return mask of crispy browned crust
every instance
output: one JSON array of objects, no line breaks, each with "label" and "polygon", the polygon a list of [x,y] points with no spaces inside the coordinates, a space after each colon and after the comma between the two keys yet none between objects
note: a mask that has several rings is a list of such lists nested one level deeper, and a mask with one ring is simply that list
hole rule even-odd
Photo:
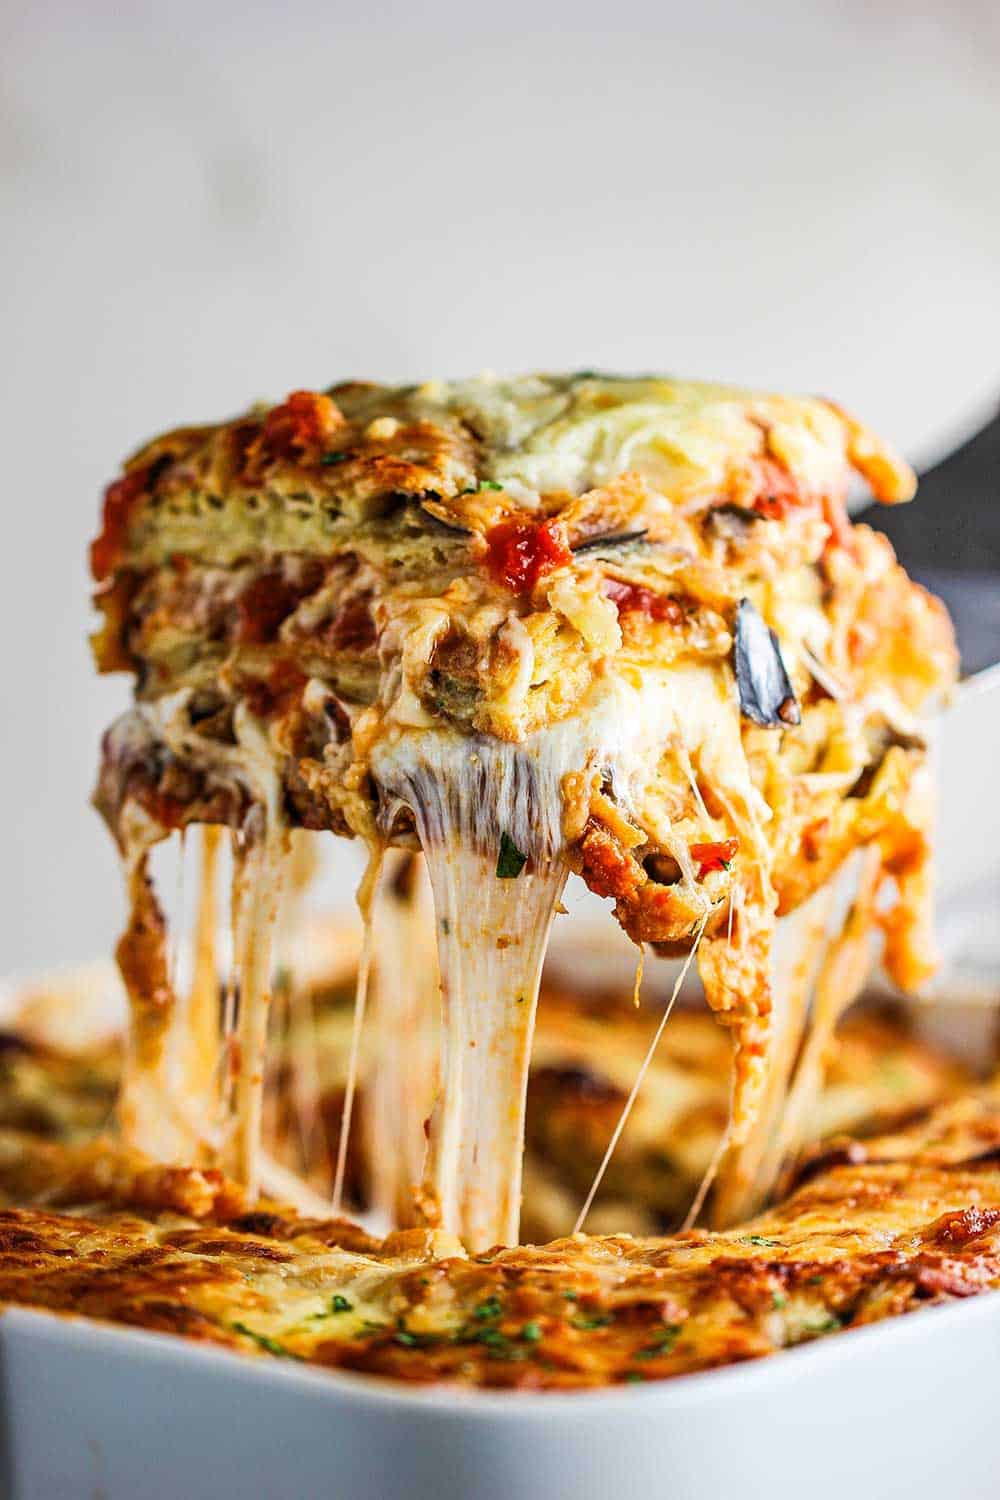
[{"label": "crispy browned crust", "polygon": [[[169,1332],[204,1341],[406,1380],[553,1389],[662,1378],[765,1355],[783,1347],[1000,1286],[1000,1110],[993,1100],[965,1098],[902,1135],[869,1143],[812,1178],[784,1204],[741,1229],[722,1234],[695,1232],[669,1239],[563,1240],[464,1258],[447,1236],[411,1230],[378,1242],[344,1221],[304,1220],[270,1205],[247,1214],[238,1191],[211,1174],[148,1168],[109,1148],[90,1157],[7,1137],[0,1163],[0,1186],[10,1204],[0,1214],[0,1299]],[[350,1301],[359,1255],[366,1269],[384,1272],[362,1327],[322,1307],[336,1294]]]}]

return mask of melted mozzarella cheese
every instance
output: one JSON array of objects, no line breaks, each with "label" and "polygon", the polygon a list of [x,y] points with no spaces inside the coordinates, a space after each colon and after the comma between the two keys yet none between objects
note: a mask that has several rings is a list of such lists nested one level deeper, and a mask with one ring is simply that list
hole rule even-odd
[{"label": "melted mozzarella cheese", "polygon": [[365,1079],[363,1122],[367,1159],[372,1170],[371,1197],[373,1209],[385,1223],[411,1224],[415,1215],[414,1189],[423,1179],[428,1146],[425,1131],[438,1090],[440,991],[431,893],[423,861],[411,854],[390,850],[388,876],[375,909],[376,961],[371,1012],[369,1064]]},{"label": "melted mozzarella cheese", "polygon": [[[440,1098],[431,1118],[428,1193],[443,1224],[475,1247],[517,1241],[525,1092],[538,984],[549,931],[566,877],[562,784],[569,771],[598,768],[608,774],[620,804],[650,821],[650,791],[663,745],[673,737],[726,795],[738,826],[760,855],[758,903],[774,921],[765,845],[760,830],[768,811],[752,784],[740,740],[738,713],[712,668],[604,676],[578,714],[516,746],[485,738],[470,740],[449,731],[395,729],[373,748],[371,770],[387,799],[386,833],[399,802],[412,810],[434,890],[443,1013]],[[734,1101],[734,1137],[751,1117],[762,1069],[738,1070]],[[516,878],[503,878],[497,858],[505,839],[528,864]],[[743,995],[748,1011],[731,1017],[739,1051],[754,997]],[[708,969],[709,1000],[721,1012],[732,1003],[729,994],[711,986],[715,971]],[[764,1023],[757,1015],[754,1039],[759,1046]],[[700,920],[707,921],[712,904],[704,897]],[[657,835],[670,839],[661,814]],[[755,971],[747,987],[766,983]]]},{"label": "melted mozzarella cheese", "polygon": [[[469,742],[454,734],[432,731],[401,736],[373,756],[373,769],[384,791],[412,808],[434,895],[442,1002],[440,1074],[441,1091],[430,1120],[427,1195],[443,1225],[477,1249],[517,1240],[527,1072],[539,981],[551,922],[568,872],[558,855],[561,843],[559,782],[568,764],[565,745],[546,735],[537,746],[521,747],[486,741]],[[498,878],[498,855],[504,835],[534,866],[513,878]]]}]

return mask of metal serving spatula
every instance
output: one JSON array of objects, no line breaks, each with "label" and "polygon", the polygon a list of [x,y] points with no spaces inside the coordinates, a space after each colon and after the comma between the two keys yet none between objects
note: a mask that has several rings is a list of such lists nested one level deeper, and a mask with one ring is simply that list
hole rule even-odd
[{"label": "metal serving spatula", "polygon": [[955,452],[921,476],[918,497],[913,505],[869,508],[861,518],[889,536],[903,565],[912,575],[945,600],[956,623],[964,676],[970,676],[1000,661],[1000,413],[985,428]]}]

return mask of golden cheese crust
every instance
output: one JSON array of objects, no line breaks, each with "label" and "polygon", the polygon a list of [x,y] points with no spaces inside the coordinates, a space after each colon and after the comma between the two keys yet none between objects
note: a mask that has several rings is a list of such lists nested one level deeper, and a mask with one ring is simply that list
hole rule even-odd
[{"label": "golden cheese crust", "polygon": [[344,1220],[304,1220],[269,1203],[248,1212],[238,1189],[213,1173],[150,1167],[113,1147],[57,1147],[6,1134],[0,1142],[0,1300],[164,1331],[243,1351],[419,1382],[450,1381],[474,1386],[561,1389],[660,1379],[766,1355],[786,1347],[1000,1286],[1000,1112],[994,1099],[968,1097],[938,1111],[907,1133],[866,1143],[847,1143],[781,1206],[730,1233],[693,1232],[666,1239],[578,1238],[469,1256],[441,1231],[402,1231],[378,1242]]}]

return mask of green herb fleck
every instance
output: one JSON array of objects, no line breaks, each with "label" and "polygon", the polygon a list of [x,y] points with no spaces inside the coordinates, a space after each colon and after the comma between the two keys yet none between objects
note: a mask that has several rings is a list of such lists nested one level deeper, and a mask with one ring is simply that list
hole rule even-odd
[{"label": "green herb fleck", "polygon": [[494,1348],[505,1347],[509,1344],[509,1339],[500,1329],[488,1328],[480,1331],[473,1336],[475,1341]]},{"label": "green herb fleck", "polygon": [[775,1310],[779,1310],[783,1308],[787,1305],[787,1297],[783,1292],[777,1291],[773,1294],[772,1301],[772,1305]]},{"label": "green herb fleck", "polygon": [[359,1339],[377,1335],[384,1333],[389,1325],[365,1319],[360,1330],[356,1333],[355,1337]]},{"label": "green herb fleck", "polygon": [[812,1285],[818,1285],[822,1283],[823,1279],[823,1275],[818,1273],[811,1276],[807,1279],[807,1284]]},{"label": "green herb fleck", "polygon": [[461,492],[463,495],[472,494],[490,491],[502,491],[504,488],[503,484],[492,480],[480,480],[476,485],[467,487]]},{"label": "green herb fleck", "polygon": [[334,1294],[327,1308],[311,1316],[311,1321],[324,1320],[332,1315],[353,1311],[353,1304],[341,1294]]},{"label": "green herb fleck", "polygon": [[626,1383],[644,1383],[645,1377],[643,1373],[639,1371],[629,1370],[624,1373],[624,1379]]},{"label": "green herb fleck", "polygon": [[652,1343],[636,1352],[634,1359],[651,1359],[667,1355],[673,1350],[681,1330],[681,1325],[670,1324],[665,1326],[659,1337]]},{"label": "green herb fleck", "polygon": [[343,462],[350,456],[348,450],[340,450],[324,453],[320,458],[320,464],[325,467],[334,466]]},{"label": "green herb fleck", "polygon": [[233,1330],[254,1342],[268,1353],[279,1357],[301,1361],[301,1357],[276,1340],[253,1330],[241,1322],[232,1323]]},{"label": "green herb fleck", "polygon": [[576,1302],[578,1299],[579,1294],[574,1291],[566,1291],[562,1294],[565,1301]]},{"label": "green herb fleck", "polygon": [[479,1303],[475,1309],[475,1317],[482,1321],[491,1320],[499,1317],[502,1312],[502,1305],[498,1297],[492,1296]]},{"label": "green herb fleck", "polygon": [[397,1322],[397,1327],[393,1337],[395,1343],[407,1347],[425,1348],[433,1346],[441,1341],[441,1336],[437,1334],[415,1332],[406,1328],[404,1317],[398,1317]]},{"label": "green herb fleck", "polygon": [[755,1234],[737,1236],[739,1242],[756,1247],[775,1248],[781,1244],[778,1240]]},{"label": "green herb fleck", "polygon": [[496,877],[500,879],[518,878],[527,861],[527,857],[517,847],[506,831],[501,834],[500,846],[496,869]]},{"label": "green herb fleck", "polygon": [[524,1360],[527,1356],[526,1351],[515,1346],[508,1337],[499,1329],[487,1328],[474,1335],[472,1340],[485,1346],[490,1356],[494,1358],[500,1358],[515,1361]]},{"label": "green herb fleck", "polygon": [[542,1330],[537,1322],[533,1321],[524,1325],[521,1331],[520,1336],[523,1341],[530,1343],[536,1343],[540,1341],[542,1337]]},{"label": "green herb fleck", "polygon": [[583,1330],[592,1330],[607,1326],[613,1322],[612,1314],[596,1314],[598,1315],[576,1317],[570,1320],[573,1327]]},{"label": "green herb fleck", "polygon": [[841,1319],[835,1315],[830,1314],[805,1327],[807,1332],[816,1335],[826,1334],[840,1329],[843,1325]]}]

